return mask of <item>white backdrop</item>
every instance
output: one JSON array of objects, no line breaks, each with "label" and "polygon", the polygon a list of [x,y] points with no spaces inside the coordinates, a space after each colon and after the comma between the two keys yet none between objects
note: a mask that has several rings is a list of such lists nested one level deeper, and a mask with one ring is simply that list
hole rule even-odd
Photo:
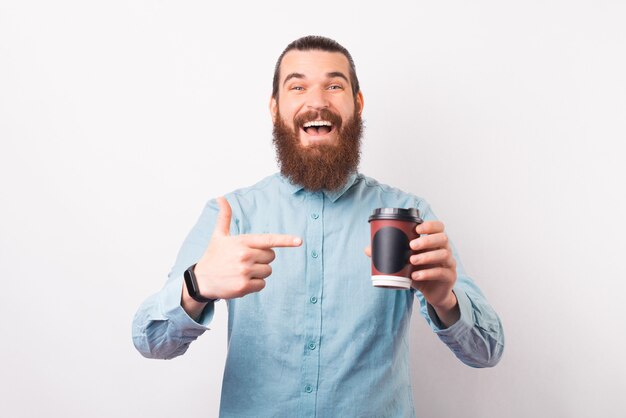
[{"label": "white backdrop", "polygon": [[216,417],[226,348],[226,311],[221,303],[211,330],[194,343],[186,355],[171,361],[146,360],[133,349],[130,332],[131,319],[140,302],[163,285],[178,249],[208,198],[251,184],[276,171],[268,105],[274,61],[289,41],[309,33],[336,38],[353,53],[364,94],[366,131],[361,172],[428,199],[454,239],[466,267],[502,317],[506,334],[505,356],[495,369],[477,370],[461,365],[416,314],[412,331],[412,371],[416,407],[420,417],[520,418],[525,417],[625,417],[626,361],[626,323],[624,245],[626,198],[622,158],[626,136],[626,8],[623,1],[526,1],[308,2],[110,1],[0,1],[0,280],[0,417]]}]

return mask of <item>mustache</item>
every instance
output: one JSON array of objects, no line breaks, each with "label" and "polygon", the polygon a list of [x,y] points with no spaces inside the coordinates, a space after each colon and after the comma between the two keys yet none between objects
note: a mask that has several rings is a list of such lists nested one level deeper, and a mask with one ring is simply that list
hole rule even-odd
[{"label": "mustache", "polygon": [[302,127],[305,123],[321,119],[322,120],[326,120],[332,123],[333,127],[340,131],[343,121],[340,115],[336,114],[331,111],[327,109],[322,109],[318,111],[313,110],[299,115],[294,118],[294,127],[297,131],[297,129]]}]

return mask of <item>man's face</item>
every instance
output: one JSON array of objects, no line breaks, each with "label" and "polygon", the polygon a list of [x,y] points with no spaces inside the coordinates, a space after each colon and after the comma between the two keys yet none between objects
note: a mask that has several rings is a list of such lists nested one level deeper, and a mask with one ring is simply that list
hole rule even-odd
[{"label": "man's face", "polygon": [[363,100],[360,92],[354,98],[349,77],[349,66],[348,61],[343,54],[320,51],[290,51],[284,56],[281,64],[278,100],[271,98],[270,109],[274,123],[273,138],[281,173],[292,181],[310,191],[327,190],[336,190],[344,185],[349,175],[356,171],[359,162],[362,128],[361,111],[363,107]]},{"label": "man's face", "polygon": [[281,117],[287,127],[297,132],[302,146],[306,147],[316,144],[336,144],[339,138],[340,124],[350,120],[356,112],[360,115],[363,107],[363,98],[360,92],[354,98],[349,73],[349,64],[347,58],[341,53],[316,50],[303,51],[291,50],[283,57],[280,67],[279,91],[278,100],[271,98],[270,109],[274,123]]}]

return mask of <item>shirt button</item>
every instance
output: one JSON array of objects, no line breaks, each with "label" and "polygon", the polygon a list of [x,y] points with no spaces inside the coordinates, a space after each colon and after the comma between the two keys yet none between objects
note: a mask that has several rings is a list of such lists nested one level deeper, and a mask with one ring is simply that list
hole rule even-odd
[{"label": "shirt button", "polygon": [[314,250],[311,252],[311,256],[314,258],[317,258],[318,257],[318,253]]},{"label": "shirt button", "polygon": [[312,213],[311,216],[313,219],[317,219],[319,218],[319,214],[315,213]]},{"label": "shirt button", "polygon": [[318,300],[317,297],[313,296],[310,298],[310,302],[313,304],[315,304],[317,301]]},{"label": "shirt button", "polygon": [[306,391],[304,392],[310,393],[314,390],[313,389],[311,385],[306,385],[304,389]]},{"label": "shirt button", "polygon": [[310,350],[314,350],[316,348],[316,344],[313,342],[309,342],[308,347]]}]

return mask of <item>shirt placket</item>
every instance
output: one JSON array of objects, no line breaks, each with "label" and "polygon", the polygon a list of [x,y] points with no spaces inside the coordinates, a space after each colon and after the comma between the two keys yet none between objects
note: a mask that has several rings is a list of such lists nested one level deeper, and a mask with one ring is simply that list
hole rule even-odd
[{"label": "shirt placket", "polygon": [[316,404],[319,379],[319,357],[321,337],[321,318],[323,278],[323,223],[324,195],[320,192],[309,195],[307,202],[307,213],[302,215],[307,217],[307,225],[305,241],[307,254],[306,279],[306,299],[301,302],[305,304],[305,321],[302,374],[301,384],[302,388],[302,417],[315,417]]}]

